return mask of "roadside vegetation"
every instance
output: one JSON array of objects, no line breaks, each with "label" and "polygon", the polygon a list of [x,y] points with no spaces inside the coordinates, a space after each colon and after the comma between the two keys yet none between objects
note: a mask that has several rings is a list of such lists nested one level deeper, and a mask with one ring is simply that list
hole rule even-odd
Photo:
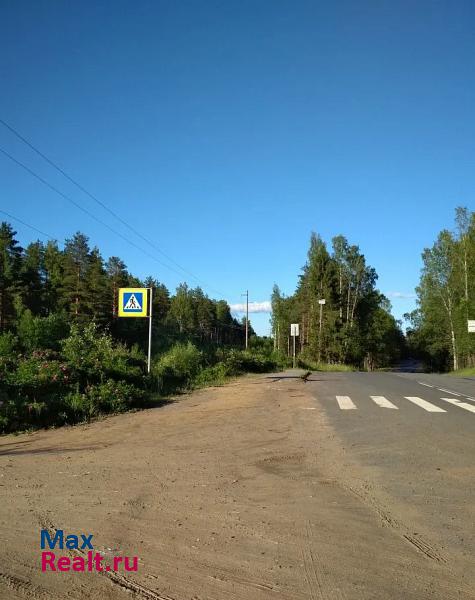
[{"label": "roadside vegetation", "polygon": [[[131,275],[119,257],[112,257],[104,263],[98,248],[90,248],[87,237],[80,233],[67,240],[62,250],[54,240],[45,244],[39,241],[22,248],[15,238],[15,232],[7,222],[0,225],[0,432],[10,432],[22,429],[63,425],[86,421],[105,413],[118,412],[150,405],[158,399],[180,392],[208,385],[218,385],[241,373],[272,371],[285,366],[287,361],[275,353],[269,340],[257,337],[250,325],[250,349],[244,352],[245,322],[234,318],[227,303],[208,298],[200,288],[191,289],[185,284],[179,285],[174,295],[161,283],[150,277],[143,281]],[[117,297],[119,287],[153,287],[153,360],[151,374],[147,376],[145,350],[148,324],[145,319],[117,319]]]},{"label": "roadside vegetation", "polygon": [[465,208],[457,208],[455,216],[455,231],[442,230],[431,248],[426,248],[422,255],[423,265],[420,282],[417,290],[418,308],[407,316],[411,326],[407,333],[409,348],[412,355],[422,359],[429,371],[454,371],[458,374],[473,374],[475,369],[475,333],[468,333],[467,320],[475,320],[475,213]]},{"label": "roadside vegetation", "polygon": [[456,371],[452,371],[451,370],[450,375],[462,377],[475,377],[475,367],[468,367],[470,368],[460,369]]},{"label": "roadside vegetation", "polygon": [[290,323],[299,323],[300,334],[297,340],[297,354],[299,363],[305,368],[328,370],[375,369],[388,366],[399,360],[405,354],[405,340],[400,324],[391,314],[390,301],[376,288],[377,272],[367,264],[364,256],[356,245],[352,245],[341,235],[333,238],[331,253],[319,235],[312,234],[306,263],[303,267],[295,294],[285,297],[275,285],[272,296],[272,325],[276,352],[291,354],[291,341],[289,335]]}]

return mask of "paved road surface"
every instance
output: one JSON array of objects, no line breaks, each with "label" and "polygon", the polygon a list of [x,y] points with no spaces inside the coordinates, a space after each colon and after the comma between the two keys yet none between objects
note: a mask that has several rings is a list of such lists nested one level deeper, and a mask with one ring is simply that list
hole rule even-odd
[{"label": "paved road surface", "polygon": [[[460,564],[473,565],[475,550],[475,379],[413,373],[313,373],[307,384],[315,400],[317,407],[324,411],[347,453],[365,469],[368,489],[368,501],[380,507],[382,515],[387,510],[396,522],[400,514],[402,526],[406,528],[409,541],[437,560],[443,561],[443,552],[450,552]],[[442,550],[438,553],[417,540],[423,534]]]}]

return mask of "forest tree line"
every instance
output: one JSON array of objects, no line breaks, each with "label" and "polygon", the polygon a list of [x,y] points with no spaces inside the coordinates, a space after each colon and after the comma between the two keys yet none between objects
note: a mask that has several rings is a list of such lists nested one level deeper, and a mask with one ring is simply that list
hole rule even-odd
[{"label": "forest tree line", "polygon": [[466,208],[458,207],[455,214],[455,231],[446,229],[440,232],[433,246],[424,250],[422,256],[423,266],[419,285],[416,291],[418,306],[416,310],[406,316],[412,327],[406,332],[412,353],[419,355],[430,369],[443,371],[475,367],[475,334],[468,331],[467,320],[475,320],[475,213]]},{"label": "forest tree line", "polygon": [[[180,284],[172,296],[164,284],[150,277],[141,280],[129,273],[123,261],[116,256],[104,261],[97,247],[91,248],[87,237],[81,232],[66,240],[62,249],[55,241],[33,242],[22,248],[11,225],[5,222],[0,225],[0,432],[88,421],[98,415],[151,405],[171,394],[199,387],[224,383],[230,377],[246,372],[267,372],[277,368],[277,360],[268,352],[269,340],[255,336],[251,326],[249,331],[252,350],[244,351],[245,323],[234,318],[226,301],[210,299],[201,289]],[[146,371],[145,348],[148,337],[148,319],[118,319],[118,292],[121,287],[153,287],[153,346],[151,372]]]},{"label": "forest tree line", "polygon": [[[172,296],[164,284],[151,277],[141,280],[129,273],[122,259],[114,255],[105,261],[97,247],[90,248],[88,237],[79,232],[65,242],[62,250],[56,241],[35,241],[22,248],[11,225],[5,222],[0,225],[0,332],[13,331],[27,345],[35,345],[34,335],[60,339],[66,335],[70,324],[84,325],[92,320],[102,328],[107,328],[116,339],[143,346],[146,341],[147,319],[118,319],[118,290],[122,287],[144,287],[153,288],[154,351],[161,351],[178,340],[191,340],[199,345],[209,344],[243,346],[245,337],[245,322],[233,318],[227,301],[210,299],[200,287],[191,288],[185,283],[180,284]],[[50,340],[54,348],[54,339]]]},{"label": "forest tree line", "polygon": [[352,365],[370,370],[391,365],[402,356],[405,346],[405,339],[398,322],[391,314],[390,301],[376,289],[377,274],[375,269],[368,265],[358,246],[350,244],[344,236],[340,235],[333,238],[330,252],[320,236],[312,233],[306,264],[302,269],[295,294],[285,297],[275,285],[272,296],[272,326],[276,350],[290,353],[290,323],[298,323],[300,331],[297,349],[301,363],[316,364],[327,363]]}]

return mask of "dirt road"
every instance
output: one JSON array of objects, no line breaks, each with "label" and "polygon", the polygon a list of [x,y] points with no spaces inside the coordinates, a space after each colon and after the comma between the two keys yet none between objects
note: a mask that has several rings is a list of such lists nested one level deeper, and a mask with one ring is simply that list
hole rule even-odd
[{"label": "dirt road", "polygon": [[[356,464],[300,379],[244,378],[227,386],[195,393],[165,407],[114,417],[85,426],[1,438],[0,443],[0,524],[2,535],[0,571],[0,599],[101,599],[143,598],[151,600],[379,600],[392,599],[443,600],[475,598],[469,558],[434,545],[429,531],[413,531],[414,514],[380,495],[361,465]],[[94,549],[108,560],[117,555],[140,558],[137,572],[41,572],[40,529],[46,529],[52,537],[58,529],[66,534],[93,534]],[[73,558],[86,551],[72,549],[61,554]]]}]

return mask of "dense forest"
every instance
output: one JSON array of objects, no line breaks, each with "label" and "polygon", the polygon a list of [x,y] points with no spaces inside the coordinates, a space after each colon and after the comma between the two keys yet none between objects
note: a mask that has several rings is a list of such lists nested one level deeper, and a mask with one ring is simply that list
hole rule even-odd
[{"label": "dense forest", "polygon": [[[129,273],[124,262],[116,256],[104,261],[97,247],[91,248],[85,234],[77,233],[60,247],[55,241],[31,243],[22,249],[11,225],[4,221],[0,226],[0,431],[11,431],[20,428],[71,423],[89,419],[101,413],[121,411],[175,391],[224,381],[226,377],[247,371],[267,371],[276,368],[277,363],[270,357],[268,340],[256,337],[249,323],[251,349],[245,352],[245,321],[234,318],[226,301],[210,299],[199,287],[193,289],[182,283],[172,295],[165,285],[150,277],[142,281]],[[152,373],[145,371],[148,319],[118,319],[118,288],[129,287],[153,287],[153,354]]]},{"label": "dense forest", "polygon": [[40,241],[32,242],[24,250],[15,238],[16,232],[5,222],[0,225],[0,332],[15,331],[24,347],[31,348],[41,342],[32,338],[39,335],[50,336],[49,344],[54,347],[56,335],[61,337],[71,323],[84,324],[92,320],[102,327],[107,327],[115,338],[131,344],[145,344],[147,323],[140,319],[117,319],[118,288],[123,287],[145,286],[154,288],[153,303],[155,350],[163,350],[174,341],[182,339],[219,344],[239,345],[243,343],[245,324],[232,317],[227,301],[209,299],[199,287],[192,289],[182,283],[172,296],[165,285],[150,277],[142,281],[130,274],[121,258],[112,256],[105,263],[97,246],[91,249],[86,236],[79,232],[66,241],[62,250],[54,240],[44,244]]},{"label": "dense forest", "polygon": [[399,359],[404,351],[405,341],[400,325],[390,313],[391,308],[389,300],[376,289],[377,273],[368,265],[358,246],[351,245],[342,234],[333,238],[331,253],[322,238],[314,233],[311,237],[307,261],[302,270],[296,291],[292,296],[284,297],[276,285],[272,294],[272,325],[276,350],[290,352],[290,323],[298,323],[300,330],[298,341],[298,357],[301,364],[318,365],[322,363],[347,364],[371,370],[390,365]]},{"label": "dense forest", "polygon": [[455,370],[468,367],[475,367],[475,333],[468,333],[467,320],[475,320],[475,213],[459,206],[455,215],[455,231],[444,230],[440,232],[433,246],[424,250],[422,255],[423,265],[420,282],[417,290],[418,308],[407,316],[411,326],[407,333],[408,340],[411,351],[422,358],[428,367],[433,370]]}]

